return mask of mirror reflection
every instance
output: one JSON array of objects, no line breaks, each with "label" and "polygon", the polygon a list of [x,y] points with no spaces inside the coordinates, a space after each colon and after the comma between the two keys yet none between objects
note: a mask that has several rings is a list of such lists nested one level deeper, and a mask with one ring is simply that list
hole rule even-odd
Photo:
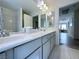
[{"label": "mirror reflection", "polygon": [[51,15],[45,14],[41,15],[41,21],[40,19],[41,23],[41,28],[45,28],[54,27],[54,13],[49,14]]},{"label": "mirror reflection", "polygon": [[[19,18],[18,15],[15,15],[17,13],[15,12],[6,8],[0,8],[0,31],[6,31],[6,32],[23,32],[26,31],[27,29],[30,30],[30,29],[48,28],[48,27],[53,27],[54,26],[54,21],[53,21],[54,20],[54,14],[52,14],[50,16],[46,14],[42,14],[39,18],[39,15],[36,16],[32,16],[26,13],[23,10],[19,11]],[[40,18],[40,19],[39,19]]]},{"label": "mirror reflection", "polygon": [[41,21],[40,19],[41,23],[41,28],[45,28],[46,26],[46,15],[44,14],[42,15],[41,16]]},{"label": "mirror reflection", "polygon": [[48,27],[52,27],[53,25],[53,16],[47,16],[47,19]]}]

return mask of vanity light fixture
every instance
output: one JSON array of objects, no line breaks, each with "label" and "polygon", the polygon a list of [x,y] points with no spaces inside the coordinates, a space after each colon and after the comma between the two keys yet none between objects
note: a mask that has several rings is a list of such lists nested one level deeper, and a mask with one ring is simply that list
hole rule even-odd
[{"label": "vanity light fixture", "polygon": [[52,15],[51,19],[53,20],[54,18]]},{"label": "vanity light fixture", "polygon": [[70,23],[70,26],[72,26],[72,23]]},{"label": "vanity light fixture", "polygon": [[53,14],[50,12],[49,11],[47,15],[50,16]]},{"label": "vanity light fixture", "polygon": [[46,10],[48,10],[48,7],[46,7]]},{"label": "vanity light fixture", "polygon": [[45,4],[43,0],[39,0],[41,1],[38,1],[37,6],[40,10],[45,11],[49,10],[48,9],[47,5]]},{"label": "vanity light fixture", "polygon": [[38,1],[37,7],[39,7],[39,8],[43,6],[44,5],[44,1]]}]

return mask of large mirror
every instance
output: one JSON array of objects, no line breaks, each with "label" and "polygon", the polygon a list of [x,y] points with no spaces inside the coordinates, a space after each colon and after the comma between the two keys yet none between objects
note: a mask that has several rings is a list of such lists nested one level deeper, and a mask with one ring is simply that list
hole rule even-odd
[{"label": "large mirror", "polygon": [[5,30],[9,32],[20,32],[21,30],[25,30],[22,28],[29,28],[33,29],[44,28],[53,27],[54,25],[54,13],[50,16],[46,14],[43,14],[39,16],[39,15],[33,17],[28,14],[21,9],[21,13],[20,10],[17,16],[16,12],[13,11],[5,8],[0,8],[0,30]]},{"label": "large mirror", "polygon": [[41,28],[45,28],[54,27],[55,22],[54,21],[55,17],[54,19],[54,13],[50,14],[52,15],[45,14],[41,15],[40,19],[41,17],[40,22],[40,24]]},{"label": "large mirror", "polygon": [[33,27],[32,24],[33,20],[32,22],[32,16],[28,15],[25,13],[23,15],[22,26],[24,28],[28,28],[26,27],[32,28]]},{"label": "large mirror", "polygon": [[41,19],[40,20],[41,24],[41,28],[45,28],[47,24],[46,21],[46,14],[42,14],[44,15],[41,15]]},{"label": "large mirror", "polygon": [[2,31],[13,32],[17,32],[17,26],[18,28],[17,24],[16,15],[14,14],[17,14],[13,11],[6,8],[0,8],[0,30]]},{"label": "large mirror", "polygon": [[47,14],[47,17],[48,27],[54,27],[55,23],[54,19],[55,21],[55,13],[53,12],[49,12],[51,13]]},{"label": "large mirror", "polygon": [[54,16],[47,16],[47,19],[48,27],[53,27],[54,25]]},{"label": "large mirror", "polygon": [[20,32],[22,29],[27,27],[32,28],[33,26],[33,25],[32,22],[33,24],[32,18],[33,17],[29,15],[21,9],[20,11],[19,9],[17,14],[14,10],[12,10],[5,8],[1,7],[0,10],[0,31],[14,32]]},{"label": "large mirror", "polygon": [[39,27],[39,16],[37,15],[38,16],[34,16],[33,19],[33,29],[38,29]]}]

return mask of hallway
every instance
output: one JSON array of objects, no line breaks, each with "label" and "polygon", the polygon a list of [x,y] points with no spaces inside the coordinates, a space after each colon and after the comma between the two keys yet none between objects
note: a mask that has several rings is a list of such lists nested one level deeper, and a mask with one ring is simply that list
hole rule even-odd
[{"label": "hallway", "polygon": [[69,47],[74,49],[78,49],[79,51],[79,40],[74,39],[69,36],[67,32],[60,32],[60,45],[65,45]]},{"label": "hallway", "polygon": [[[79,41],[76,40],[69,37],[67,32],[60,32],[60,45],[55,47],[55,48],[52,53],[49,59],[79,59],[79,43],[78,45]],[[78,43],[77,44],[77,42],[78,42]]]},{"label": "hallway", "polygon": [[60,34],[60,43],[61,45],[65,45],[68,44],[68,36],[67,32],[60,32],[59,36]]},{"label": "hallway", "polygon": [[61,46],[56,46],[55,49],[54,49],[52,54],[50,58],[48,59],[79,59],[79,50],[75,49],[73,49],[65,45],[59,45]]}]

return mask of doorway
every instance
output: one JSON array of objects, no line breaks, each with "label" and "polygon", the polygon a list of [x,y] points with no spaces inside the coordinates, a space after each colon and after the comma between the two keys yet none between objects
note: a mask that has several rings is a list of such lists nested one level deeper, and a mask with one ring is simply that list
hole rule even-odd
[{"label": "doorway", "polygon": [[73,28],[73,19],[74,15],[73,17],[74,13],[74,6],[73,5],[71,6],[67,6],[59,9],[59,37],[60,41],[59,39],[60,45],[66,45],[70,44],[70,41],[73,41],[71,39]]},{"label": "doorway", "polygon": [[59,28],[60,26],[59,30],[60,40],[60,44],[67,44],[68,33],[67,28],[67,26],[68,28],[67,23],[60,23]]}]

